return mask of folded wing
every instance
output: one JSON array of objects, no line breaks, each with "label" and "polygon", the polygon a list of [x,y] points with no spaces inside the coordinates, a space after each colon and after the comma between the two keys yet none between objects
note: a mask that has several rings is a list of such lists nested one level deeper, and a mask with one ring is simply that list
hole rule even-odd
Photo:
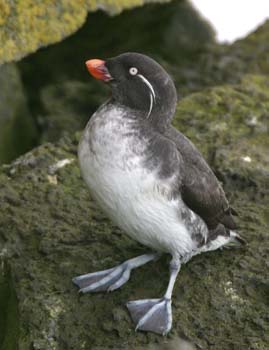
[{"label": "folded wing", "polygon": [[216,231],[221,234],[229,234],[229,230],[235,229],[236,227],[232,214],[234,211],[230,206],[221,185],[211,169],[203,157],[190,140],[174,128],[171,128],[166,131],[166,136],[173,141],[183,160],[184,166],[180,168],[183,173],[181,179],[181,190],[182,198],[187,206],[204,220],[208,227],[212,235],[216,236]]}]

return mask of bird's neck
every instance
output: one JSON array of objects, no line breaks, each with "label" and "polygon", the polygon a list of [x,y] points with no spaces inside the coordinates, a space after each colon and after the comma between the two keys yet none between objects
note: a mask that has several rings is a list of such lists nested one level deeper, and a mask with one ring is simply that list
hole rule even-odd
[{"label": "bird's neck", "polygon": [[167,101],[157,100],[152,108],[151,112],[147,109],[140,109],[129,106],[117,101],[112,97],[111,100],[107,103],[126,110],[125,117],[131,119],[136,119],[138,123],[146,124],[154,129],[160,131],[158,132],[163,132],[166,128],[170,126],[175,113],[176,107],[176,97],[172,100]]},{"label": "bird's neck", "polygon": [[158,130],[161,131],[165,130],[166,128],[170,126],[176,110],[176,98],[175,100],[165,101],[160,100],[162,101],[156,103],[153,108],[151,113],[148,117],[148,119],[152,126]]}]

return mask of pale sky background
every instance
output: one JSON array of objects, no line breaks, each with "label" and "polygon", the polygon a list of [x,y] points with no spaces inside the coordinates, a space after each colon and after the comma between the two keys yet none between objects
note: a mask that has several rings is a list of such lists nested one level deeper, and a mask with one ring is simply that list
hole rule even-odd
[{"label": "pale sky background", "polygon": [[221,42],[232,42],[247,35],[255,29],[258,25],[262,23],[267,19],[269,19],[269,0],[194,0],[190,0],[194,5],[205,18],[209,20],[215,29],[217,34],[217,40]]}]

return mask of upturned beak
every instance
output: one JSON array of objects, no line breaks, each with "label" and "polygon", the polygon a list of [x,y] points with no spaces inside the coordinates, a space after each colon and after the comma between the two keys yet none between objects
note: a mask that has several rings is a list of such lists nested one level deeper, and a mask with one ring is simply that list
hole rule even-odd
[{"label": "upturned beak", "polygon": [[99,80],[102,80],[106,82],[111,80],[113,79],[105,65],[106,62],[102,60],[98,59],[92,59],[86,61],[86,66],[90,74],[95,78]]}]

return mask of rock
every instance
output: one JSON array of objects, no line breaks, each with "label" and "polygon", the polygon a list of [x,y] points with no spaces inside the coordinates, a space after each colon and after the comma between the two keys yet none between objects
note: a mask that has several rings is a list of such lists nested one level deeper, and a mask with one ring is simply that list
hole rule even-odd
[{"label": "rock", "polygon": [[[34,349],[78,350],[83,349],[155,349],[162,349],[171,342],[170,349],[174,349],[178,336],[187,338],[200,349],[229,350],[238,349],[259,350],[269,348],[268,301],[269,284],[268,267],[268,234],[269,212],[268,106],[269,88],[267,78],[259,76],[247,76],[239,85],[212,88],[186,97],[179,104],[174,125],[189,135],[207,157],[223,184],[233,206],[239,214],[237,220],[241,235],[249,242],[245,249],[217,251],[195,257],[180,272],[175,288],[173,307],[174,318],[173,329],[167,339],[152,334],[136,333],[125,308],[125,302],[139,298],[161,296],[168,283],[168,256],[133,273],[130,281],[120,290],[110,294],[79,295],[70,280],[75,275],[107,268],[148,250],[135,242],[130,240],[102,214],[91,199],[88,190],[80,177],[76,154],[78,137],[61,139],[57,144],[45,144],[27,154],[8,166],[3,166],[0,171],[0,203],[1,207],[0,224],[0,265],[5,274],[5,283],[0,282],[0,304],[5,306],[4,319],[0,317],[0,324],[6,324],[5,336],[0,337],[3,346],[14,336],[19,350]],[[16,314],[15,309],[19,312],[19,325]],[[9,304],[5,301],[9,294]]]},{"label": "rock", "polygon": [[0,64],[6,62],[17,60],[34,51],[43,46],[60,41],[77,30],[82,26],[86,19],[88,11],[92,12],[101,9],[112,15],[119,13],[124,9],[130,8],[143,5],[144,2],[140,0],[132,0],[128,1],[120,0],[113,0],[89,1],[83,0],[79,1],[73,0],[68,1],[58,0],[37,2],[33,0],[20,0],[15,2],[10,0],[0,0]]},{"label": "rock", "polygon": [[268,45],[269,35],[269,19],[266,22],[245,38],[237,41],[233,45],[215,44],[209,41],[209,46],[192,55],[188,55],[178,60],[178,64],[170,66],[170,70],[173,74],[181,95],[185,95],[191,92],[200,90],[207,86],[221,85],[225,83],[233,84],[237,84],[245,74],[269,74],[269,65],[268,61],[269,49]]},{"label": "rock", "polygon": [[99,89],[95,90],[93,84],[77,81],[65,81],[61,83],[46,86],[41,92],[41,101],[43,105],[45,116],[42,120],[44,124],[42,126],[43,132],[41,141],[54,141],[68,133],[72,133],[76,130],[80,130],[84,128],[89,118],[103,101],[103,96],[106,90],[104,85],[101,83]]},{"label": "rock", "polygon": [[0,134],[0,164],[3,162],[8,162],[16,157],[32,148],[37,139],[37,132],[34,121],[29,111],[23,87],[21,81],[20,74],[15,64],[5,64],[0,67]]},{"label": "rock", "polygon": [[269,145],[269,139],[268,135],[269,129],[269,85],[267,76],[253,75],[247,75],[242,80],[241,85],[229,86],[220,86],[213,89],[206,89],[199,93],[194,94],[187,97],[181,101],[178,106],[178,117],[175,124],[195,142],[217,171],[220,167],[222,174],[226,173],[231,175],[235,172],[239,177],[253,183],[253,179],[259,177],[259,183],[263,182],[264,187],[268,179],[269,169],[269,155],[266,149]]}]

